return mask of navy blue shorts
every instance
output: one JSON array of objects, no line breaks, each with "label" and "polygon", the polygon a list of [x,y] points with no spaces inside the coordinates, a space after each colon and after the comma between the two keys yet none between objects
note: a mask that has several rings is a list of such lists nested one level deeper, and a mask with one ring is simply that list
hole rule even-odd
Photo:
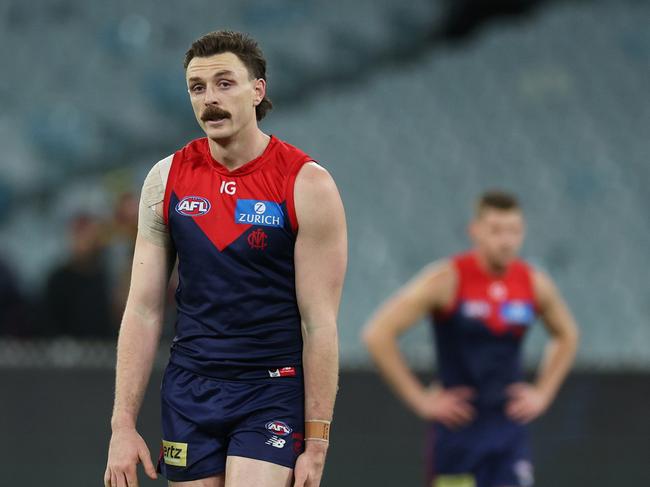
[{"label": "navy blue shorts", "polygon": [[239,456],[262,460],[294,469],[297,456],[302,453],[304,446],[304,387],[302,377],[284,377],[248,380],[222,380],[200,376],[170,363],[165,372],[161,387],[162,423],[163,440],[157,470],[170,481],[187,481],[209,477],[224,472],[227,456]]},{"label": "navy blue shorts", "polygon": [[526,427],[509,420],[501,410],[480,411],[478,418],[468,426],[458,430],[451,430],[438,423],[431,424],[430,433],[432,437],[429,441],[432,448],[428,455],[430,464],[429,480],[428,485],[434,487],[456,486],[461,487],[532,487],[534,482]]}]

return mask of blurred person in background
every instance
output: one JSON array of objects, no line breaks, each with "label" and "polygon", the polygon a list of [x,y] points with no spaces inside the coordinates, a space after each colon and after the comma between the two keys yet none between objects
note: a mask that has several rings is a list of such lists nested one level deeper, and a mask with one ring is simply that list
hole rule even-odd
[{"label": "blurred person in background", "polygon": [[174,485],[189,487],[318,487],[324,467],[338,379],[338,344],[336,322],[347,257],[345,217],[338,191],[331,175],[302,151],[260,130],[258,123],[272,106],[266,95],[266,62],[255,40],[238,32],[222,31],[207,34],[193,43],[185,58],[187,88],[197,121],[208,138],[197,139],[155,165],[144,181],[130,288],[118,342],[115,400],[111,423],[112,432],[104,481],[105,487],[137,486],[136,463],[142,462],[149,477],[157,477],[148,449],[135,426],[161,333],[165,293],[174,260],[178,257],[179,286],[176,294],[177,310],[176,333],[161,389],[163,441],[157,469]]},{"label": "blurred person in background", "polygon": [[110,281],[113,318],[118,324],[125,306],[129,287],[133,252],[137,233],[138,213],[139,200],[133,192],[122,192],[118,197],[114,206],[112,218],[107,226],[108,230],[106,249]]},{"label": "blurred person in background", "polygon": [[[550,277],[517,257],[524,240],[524,217],[516,198],[508,193],[495,191],[483,194],[479,199],[469,230],[474,246],[472,250],[428,266],[379,308],[364,330],[364,340],[380,372],[399,397],[421,418],[431,422],[428,485],[435,487],[529,487],[534,483],[526,425],[545,412],[554,399],[573,362],[578,340],[577,325]],[[440,384],[425,387],[408,367],[398,348],[398,337],[427,315],[433,319]],[[550,336],[544,359],[533,384],[524,382],[521,346],[523,338],[537,317],[541,318]]]},{"label": "blurred person in background", "polygon": [[20,290],[14,274],[7,264],[0,259],[0,335],[5,335],[21,337],[30,337],[41,331],[36,329],[34,321],[28,312],[27,307],[27,303]]},{"label": "blurred person in background", "polygon": [[[131,276],[132,259],[137,235],[139,203],[139,197],[132,192],[127,191],[118,195],[114,207],[112,218],[105,226],[107,230],[106,239],[106,250],[111,292],[112,320],[119,324],[125,307],[128,294]],[[175,311],[174,294],[178,285],[178,273],[175,266],[169,282],[165,311],[165,321],[162,336],[167,337],[173,337],[174,333]]]},{"label": "blurred person in background", "polygon": [[[440,27],[435,29],[433,33],[434,40],[440,35],[447,39],[459,39],[470,35],[483,23],[491,18],[499,16],[513,16],[525,14],[547,0],[446,0],[442,3],[444,11]],[[437,7],[440,0],[436,0]]]},{"label": "blurred person in background", "polygon": [[73,217],[69,225],[70,255],[66,261],[54,270],[47,280],[44,299],[45,320],[48,324],[49,334],[63,335],[77,337],[92,337],[99,338],[116,336],[117,329],[112,319],[108,273],[104,258],[104,246],[101,220],[91,215],[82,213]]}]

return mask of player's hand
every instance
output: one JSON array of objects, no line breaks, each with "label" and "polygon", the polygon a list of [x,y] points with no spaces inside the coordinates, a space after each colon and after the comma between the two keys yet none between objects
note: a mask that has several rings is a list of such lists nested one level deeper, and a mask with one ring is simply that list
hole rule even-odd
[{"label": "player's hand", "polygon": [[437,385],[427,388],[416,406],[416,412],[422,419],[438,421],[450,429],[458,429],[470,423],[475,418],[476,412],[470,401],[475,395],[474,389],[464,386],[460,386],[448,388],[444,388]]},{"label": "player's hand", "polygon": [[111,439],[109,449],[107,466],[104,477],[104,487],[138,487],[138,482],[136,465],[141,462],[147,475],[151,478],[155,480],[157,475],[151,459],[150,453],[143,439],[134,428],[127,427],[114,430]]},{"label": "player's hand", "polygon": [[319,487],[323,473],[326,455],[328,447],[328,443],[317,441],[305,441],[306,447],[305,451],[298,457],[294,470],[294,482],[293,487]]},{"label": "player's hand", "polygon": [[509,418],[519,423],[525,424],[530,422],[538,417],[545,412],[549,405],[549,400],[539,389],[532,385],[525,383],[513,383],[506,389],[506,393],[509,398],[506,405],[506,413]]}]

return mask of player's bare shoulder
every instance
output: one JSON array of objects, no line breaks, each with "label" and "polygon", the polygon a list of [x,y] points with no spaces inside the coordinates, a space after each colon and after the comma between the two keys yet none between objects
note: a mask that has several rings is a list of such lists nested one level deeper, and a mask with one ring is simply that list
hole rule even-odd
[{"label": "player's bare shoulder", "polygon": [[164,199],[165,189],[173,158],[173,154],[157,162],[150,170],[145,178],[142,188],[141,203],[144,207],[151,208],[159,206],[162,213],[162,206],[160,205]]},{"label": "player's bare shoulder", "polygon": [[323,167],[313,161],[304,164],[297,174],[294,189],[297,221],[301,225],[308,221],[325,223],[328,219],[335,219],[338,224],[344,212],[343,206],[338,189],[331,174]]},{"label": "player's bare shoulder", "polygon": [[542,311],[559,298],[558,290],[553,280],[547,272],[537,267],[531,266],[531,270],[530,274],[536,302],[541,312]]},{"label": "player's bare shoulder", "polygon": [[311,199],[317,201],[320,196],[324,196],[333,191],[338,194],[338,190],[331,174],[322,166],[314,161],[311,161],[304,164],[300,169],[296,177],[295,188],[296,193],[303,192]]},{"label": "player's bare shoulder", "polygon": [[442,259],[431,263],[424,267],[413,281],[420,287],[421,292],[425,293],[433,311],[446,309],[454,300],[458,283],[458,277],[456,268],[452,260],[448,259]]},{"label": "player's bare shoulder", "polygon": [[163,204],[166,186],[173,158],[173,154],[155,163],[145,178],[142,188],[139,207],[138,229],[139,233],[149,241],[159,246],[167,247],[169,243],[169,238],[166,225],[163,218]]}]

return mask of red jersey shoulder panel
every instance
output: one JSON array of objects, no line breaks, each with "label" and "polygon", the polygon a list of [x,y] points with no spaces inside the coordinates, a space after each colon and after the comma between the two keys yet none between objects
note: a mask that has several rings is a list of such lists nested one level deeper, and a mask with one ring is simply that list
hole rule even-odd
[{"label": "red jersey shoulder panel", "polygon": [[522,292],[533,304],[535,312],[539,313],[540,308],[535,290],[533,277],[535,270],[534,266],[521,259],[518,259],[512,263],[510,271],[512,274],[514,281],[518,282]]},{"label": "red jersey shoulder panel", "polygon": [[464,281],[463,276],[466,276],[470,270],[471,262],[471,253],[467,252],[454,255],[450,258],[450,262],[456,272],[457,280],[456,288],[454,292],[454,296],[449,305],[443,309],[433,313],[434,317],[435,318],[443,321],[451,316],[457,310],[463,296],[462,287]]},{"label": "red jersey shoulder panel", "polygon": [[296,233],[299,227],[295,208],[295,182],[298,174],[305,164],[313,161],[308,155],[304,154],[296,158],[291,166],[290,165],[288,176],[286,180],[286,186],[284,190],[287,211],[293,232]]}]

